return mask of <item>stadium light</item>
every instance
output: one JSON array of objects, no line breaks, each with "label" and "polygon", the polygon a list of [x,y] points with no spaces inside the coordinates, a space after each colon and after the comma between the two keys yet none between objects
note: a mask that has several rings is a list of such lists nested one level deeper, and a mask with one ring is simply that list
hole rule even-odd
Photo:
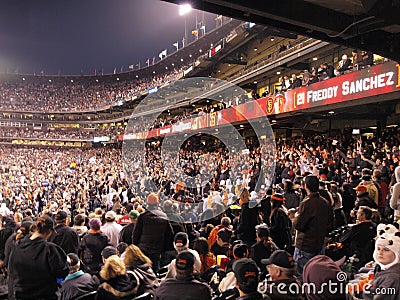
[{"label": "stadium light", "polygon": [[181,17],[182,16],[188,13],[192,10],[192,8],[190,4],[184,4],[180,5],[179,13]]},{"label": "stadium light", "polygon": [[181,4],[180,7],[179,12],[180,16],[184,16],[184,38],[183,47],[185,47],[187,43],[188,39],[187,32],[187,25],[186,16],[192,9],[191,5],[189,4]]}]

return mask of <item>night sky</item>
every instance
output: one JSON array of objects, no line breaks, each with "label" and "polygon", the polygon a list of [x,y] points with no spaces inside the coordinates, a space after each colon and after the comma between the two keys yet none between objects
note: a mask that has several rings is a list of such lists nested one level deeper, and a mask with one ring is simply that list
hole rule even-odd
[{"label": "night sky", "polygon": [[[123,70],[127,71],[129,65],[139,63],[144,66],[147,58],[158,60],[158,53],[167,48],[169,54],[176,50],[173,44],[178,41],[181,48],[184,34],[184,17],[179,15],[179,6],[157,0],[4,0],[0,0],[0,72],[27,74],[38,74],[42,71],[46,74],[93,74],[95,68],[98,74],[103,70],[104,74],[113,72],[115,67],[118,73],[123,65]],[[186,17],[189,41],[194,40],[190,30],[195,29],[195,19],[196,11],[192,10]],[[215,14],[204,13],[207,32],[215,27]],[[202,18],[202,12],[197,11],[198,20]]]}]

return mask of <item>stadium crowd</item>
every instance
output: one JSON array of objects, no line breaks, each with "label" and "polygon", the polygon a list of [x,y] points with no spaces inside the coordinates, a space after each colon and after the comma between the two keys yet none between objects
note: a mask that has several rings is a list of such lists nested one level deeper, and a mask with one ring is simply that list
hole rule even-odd
[{"label": "stadium crowd", "polygon": [[141,93],[146,93],[147,90],[155,86],[160,86],[179,79],[182,76],[184,68],[175,69],[164,74],[144,79],[126,80],[116,80],[117,75],[113,76],[114,81],[97,80],[95,83],[93,77],[83,80],[79,80],[55,78],[36,76],[31,79],[25,79],[22,75],[8,80],[2,80],[0,84],[0,109],[4,110],[21,111],[96,111],[105,107],[116,106],[119,101],[129,101],[133,100]]},{"label": "stadium crowd", "polygon": [[[96,299],[130,299],[141,294],[156,299],[210,299],[215,296],[221,299],[344,299],[348,297],[372,299],[371,289],[377,293],[381,287],[399,289],[400,263],[400,241],[397,222],[400,218],[397,201],[400,193],[400,128],[386,128],[380,138],[360,139],[344,136],[330,137],[316,136],[277,140],[275,156],[266,145],[250,144],[249,155],[230,154],[217,140],[208,140],[205,144],[193,141],[181,147],[177,164],[176,155],[161,152],[159,143],[149,144],[145,153],[123,153],[119,148],[80,149],[16,148],[1,146],[0,191],[2,226],[0,233],[0,256],[3,272],[7,279],[9,299],[71,299],[96,290]],[[301,287],[302,283],[313,283],[319,288],[328,280],[341,284],[337,279],[341,264],[352,284],[348,294],[325,291],[322,295],[308,290],[283,294],[277,287],[278,283]],[[180,170],[193,177],[183,181]],[[398,292],[394,295],[385,295],[385,299],[397,299]],[[339,260],[343,255],[347,261]]]}]

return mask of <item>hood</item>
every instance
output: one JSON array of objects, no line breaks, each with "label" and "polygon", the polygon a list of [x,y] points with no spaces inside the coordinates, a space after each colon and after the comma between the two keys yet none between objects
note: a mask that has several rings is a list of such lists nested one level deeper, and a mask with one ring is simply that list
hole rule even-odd
[{"label": "hood", "polygon": [[17,241],[18,246],[25,252],[34,260],[36,259],[43,254],[43,252],[45,249],[45,245],[46,241],[42,238],[39,237],[33,240],[30,239],[29,236],[27,236]]},{"label": "hood", "polygon": [[139,288],[139,283],[138,285],[139,280],[133,272],[128,271],[126,276],[124,275],[113,278],[102,284],[103,289],[117,297],[123,298],[136,295],[137,292]]}]

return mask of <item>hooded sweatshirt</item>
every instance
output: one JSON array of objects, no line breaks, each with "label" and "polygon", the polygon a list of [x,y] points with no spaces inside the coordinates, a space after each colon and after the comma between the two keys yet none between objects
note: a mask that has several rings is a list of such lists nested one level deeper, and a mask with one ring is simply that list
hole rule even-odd
[{"label": "hooded sweatshirt", "polygon": [[10,257],[9,264],[10,275],[14,281],[16,298],[27,299],[57,299],[57,289],[58,291],[57,279],[64,278],[68,275],[69,269],[65,252],[58,246],[39,237],[32,241],[28,236],[16,242],[15,248]]},{"label": "hooded sweatshirt", "polygon": [[397,166],[395,170],[395,174],[396,182],[393,186],[393,192],[390,201],[390,206],[393,210],[394,208],[394,215],[395,221],[399,221],[400,219],[400,166]]}]

